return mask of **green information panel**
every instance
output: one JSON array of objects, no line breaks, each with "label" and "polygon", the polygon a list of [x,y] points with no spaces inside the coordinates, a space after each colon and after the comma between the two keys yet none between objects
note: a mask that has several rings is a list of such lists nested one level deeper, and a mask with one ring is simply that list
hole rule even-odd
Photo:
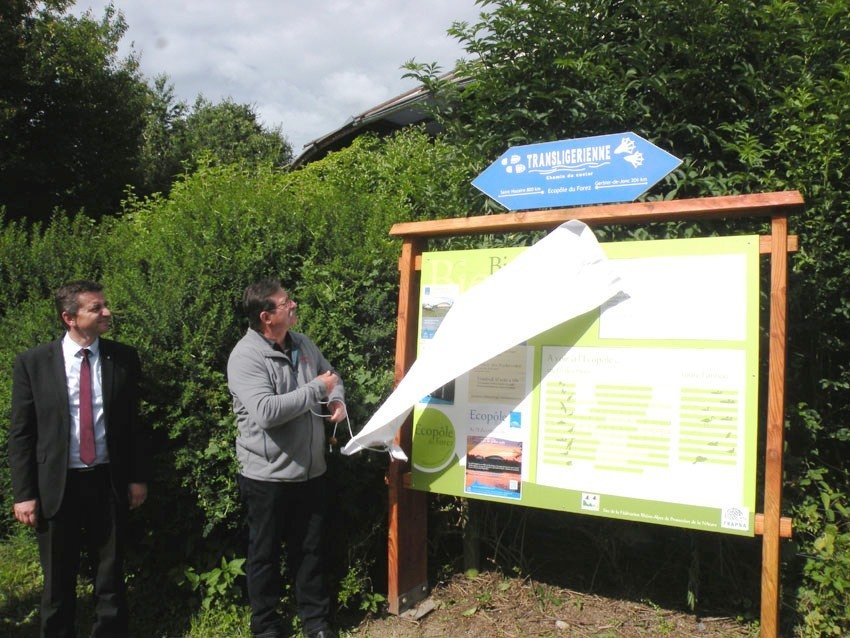
[{"label": "green information panel", "polygon": [[[744,237],[628,242],[602,245],[621,275],[624,293],[594,311],[560,325],[493,358],[423,398],[414,409],[412,476],[414,489],[592,515],[749,536],[754,534],[757,433],[759,237]],[[523,247],[426,253],[423,257],[420,295],[419,352],[425,351],[458,296],[518,256]],[[514,311],[508,290],[500,313],[490,319],[511,331]],[[552,273],[551,295],[558,295],[558,272]]]}]

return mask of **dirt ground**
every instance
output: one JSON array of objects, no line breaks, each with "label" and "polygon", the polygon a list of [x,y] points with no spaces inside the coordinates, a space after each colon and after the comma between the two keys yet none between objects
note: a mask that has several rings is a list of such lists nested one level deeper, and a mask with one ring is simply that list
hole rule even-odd
[{"label": "dirt ground", "polygon": [[703,637],[708,638],[757,636],[757,628],[728,617],[699,617],[678,611],[667,610],[651,603],[620,600],[582,593],[524,579],[507,577],[494,572],[486,572],[471,578],[461,574],[433,590],[429,599],[420,604],[419,608],[403,615],[368,618],[348,635],[360,638],[437,638],[447,637],[560,638],[575,637],[590,638]]}]

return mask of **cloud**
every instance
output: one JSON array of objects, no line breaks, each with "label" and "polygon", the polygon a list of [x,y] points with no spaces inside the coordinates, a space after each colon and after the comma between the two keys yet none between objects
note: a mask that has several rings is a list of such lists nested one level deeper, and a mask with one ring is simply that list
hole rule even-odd
[{"label": "cloud", "polygon": [[[174,86],[176,95],[191,104],[199,93],[214,102],[227,98],[254,105],[262,122],[269,127],[280,126],[298,154],[303,145],[338,128],[351,117],[416,86],[412,80],[402,79],[401,65],[412,58],[422,62],[439,62],[446,71],[464,54],[460,45],[445,33],[454,20],[475,20],[480,10],[472,0],[312,0],[184,0],[180,3],[143,0],[115,0],[115,7],[123,13],[130,27],[122,43],[122,55],[133,50],[141,55],[141,70],[150,79],[165,72]],[[90,8],[98,19],[109,0],[79,0],[73,11],[77,15]]]}]

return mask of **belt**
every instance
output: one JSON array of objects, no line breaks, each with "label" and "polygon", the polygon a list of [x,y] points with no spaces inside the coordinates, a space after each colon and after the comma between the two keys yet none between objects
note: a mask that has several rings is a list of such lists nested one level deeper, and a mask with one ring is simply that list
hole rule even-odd
[{"label": "belt", "polygon": [[101,470],[106,468],[107,464],[104,463],[91,466],[78,468],[69,468],[69,472],[78,473],[88,473]]}]

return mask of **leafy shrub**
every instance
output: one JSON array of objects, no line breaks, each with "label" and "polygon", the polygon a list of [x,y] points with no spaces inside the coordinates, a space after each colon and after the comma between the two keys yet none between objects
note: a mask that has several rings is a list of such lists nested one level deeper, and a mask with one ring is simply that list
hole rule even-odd
[{"label": "leafy shrub", "polygon": [[[228,567],[244,553],[242,515],[235,485],[234,422],[225,373],[228,354],[246,328],[238,310],[242,291],[249,282],[268,276],[279,276],[299,303],[301,325],[344,376],[352,425],[357,430],[392,388],[394,361],[398,242],[388,237],[389,226],[398,221],[464,214],[469,187],[465,165],[454,163],[456,152],[414,129],[387,141],[363,138],[353,146],[291,174],[270,167],[252,168],[206,164],[174,185],[168,197],[127,198],[120,217],[106,217],[96,225],[83,214],[72,217],[59,214],[45,227],[8,223],[0,234],[0,279],[5,283],[0,346],[0,414],[9,414],[11,361],[18,351],[59,334],[50,299],[51,291],[71,276],[102,280],[115,317],[112,336],[139,348],[144,370],[143,415],[153,425],[156,443],[155,474],[147,505],[134,514],[134,535],[142,552],[133,552],[130,568],[138,583],[154,582],[177,565],[207,565],[211,556],[231,556]],[[332,543],[338,580],[344,579],[345,600],[370,607],[378,604],[365,571],[385,549],[385,494],[383,490],[384,456],[332,457],[329,464],[338,488]],[[202,573],[190,571],[208,604],[216,604],[220,585],[229,590],[238,573],[215,567]],[[12,509],[5,454],[0,474],[4,508]],[[0,444],[5,444],[6,429],[0,430]]]}]

